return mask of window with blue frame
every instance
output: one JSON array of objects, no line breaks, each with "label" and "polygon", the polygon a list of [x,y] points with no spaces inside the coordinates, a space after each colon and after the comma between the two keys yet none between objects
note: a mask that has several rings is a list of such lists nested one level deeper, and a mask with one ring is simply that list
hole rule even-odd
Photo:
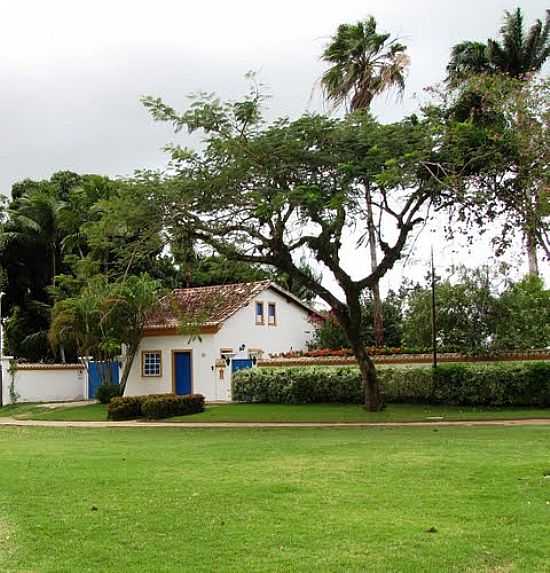
[{"label": "window with blue frame", "polygon": [[265,321],[264,318],[264,303],[262,302],[256,302],[255,309],[256,325],[263,325]]},{"label": "window with blue frame", "polygon": [[276,312],[276,304],[274,303],[269,303],[268,306],[268,324],[274,327],[277,323]]}]

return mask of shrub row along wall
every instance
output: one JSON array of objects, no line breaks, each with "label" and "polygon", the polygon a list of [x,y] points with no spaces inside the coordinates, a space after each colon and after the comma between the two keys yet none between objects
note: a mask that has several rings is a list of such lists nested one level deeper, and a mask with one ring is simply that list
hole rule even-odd
[{"label": "shrub row along wall", "polygon": [[[546,350],[533,350],[529,351],[505,352],[492,354],[468,355],[460,353],[438,353],[438,362],[450,363],[463,362],[504,362],[546,360],[550,360],[550,352]],[[323,356],[297,356],[291,357],[279,356],[258,360],[258,366],[268,368],[317,366],[356,365],[355,357],[335,354]],[[434,356],[430,353],[408,354],[402,353],[400,354],[372,355],[373,361],[377,364],[428,364],[432,362]]]},{"label": "shrub row along wall", "polygon": [[[527,406],[550,407],[550,363],[540,363],[476,365],[446,365],[433,369],[429,368],[383,369],[378,372],[386,401],[435,404],[493,406]],[[358,369],[349,367],[335,368],[311,368],[252,369],[238,372],[233,378],[233,400],[247,402],[292,403],[335,402],[361,403],[363,399],[362,385]]]}]

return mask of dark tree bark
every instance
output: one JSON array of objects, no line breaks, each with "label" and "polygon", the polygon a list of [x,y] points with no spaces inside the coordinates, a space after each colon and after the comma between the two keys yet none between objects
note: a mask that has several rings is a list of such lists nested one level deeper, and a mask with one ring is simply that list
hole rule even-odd
[{"label": "dark tree bark", "polygon": [[539,269],[537,253],[537,240],[534,232],[529,229],[526,229],[525,234],[527,252],[528,260],[528,271],[530,275],[535,276],[539,276]]},{"label": "dark tree bark", "polygon": [[336,316],[345,332],[357,362],[360,370],[363,388],[364,401],[366,408],[370,411],[378,411],[384,408],[383,398],[380,389],[376,368],[363,342],[361,334],[361,326],[362,322],[360,298],[360,291],[354,288],[347,290],[346,295],[348,305],[348,309],[342,313],[336,312]]},{"label": "dark tree bark", "polygon": [[[373,329],[375,345],[379,347],[384,346],[384,330],[383,309],[378,280],[371,290],[373,299]],[[375,271],[378,265],[376,247],[377,244],[376,237],[372,205],[372,200],[370,186],[368,181],[365,182],[365,194],[367,209],[367,226],[369,243],[371,272]]]},{"label": "dark tree bark", "polygon": [[365,405],[369,411],[380,411],[384,406],[376,369],[374,363],[368,354],[362,343],[354,347],[354,354],[360,369],[363,388]]}]

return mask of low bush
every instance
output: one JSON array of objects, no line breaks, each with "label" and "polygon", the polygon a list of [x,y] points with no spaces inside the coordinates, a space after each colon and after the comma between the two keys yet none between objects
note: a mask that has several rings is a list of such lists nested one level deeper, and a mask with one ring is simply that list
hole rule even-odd
[{"label": "low bush", "polygon": [[108,419],[116,421],[119,420],[129,420],[143,417],[142,407],[144,400],[160,397],[175,397],[175,394],[160,394],[156,395],[127,396],[123,397],[113,397],[107,407]]},{"label": "low bush", "polygon": [[141,402],[140,397],[115,397],[110,402],[107,409],[108,419],[117,421],[118,420],[126,420],[141,417]]},{"label": "low bush", "polygon": [[150,419],[156,419],[193,414],[204,411],[204,404],[205,400],[203,395],[198,394],[194,394],[183,396],[160,396],[150,397],[143,400],[141,408],[143,416]]},{"label": "low bush", "polygon": [[114,397],[120,396],[120,392],[121,388],[119,384],[101,384],[96,391],[96,399],[100,402],[104,404],[108,404]]},{"label": "low bush", "polygon": [[[531,363],[460,364],[444,365],[434,369],[427,367],[399,368],[384,368],[377,370],[386,402],[400,402],[457,405],[486,406],[521,406],[550,407],[550,363],[545,362]],[[338,402],[361,403],[363,395],[359,369],[351,367],[334,368],[320,367],[300,368],[257,368],[238,372],[233,379],[233,399],[237,401],[254,402],[288,403]]]}]

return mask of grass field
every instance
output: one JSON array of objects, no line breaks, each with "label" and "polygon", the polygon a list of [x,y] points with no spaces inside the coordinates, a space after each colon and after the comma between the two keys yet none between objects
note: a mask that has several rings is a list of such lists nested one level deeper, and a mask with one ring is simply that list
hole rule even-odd
[{"label": "grass field", "polygon": [[122,429],[85,430],[38,428],[0,429],[0,570],[4,572],[162,572],[259,571],[326,572],[402,571],[541,572],[550,570],[550,478],[550,428],[449,428],[244,430]]},{"label": "grass field", "polygon": [[[409,421],[425,421],[435,417],[447,420],[519,419],[530,418],[550,418],[550,409],[516,408],[487,408],[419,405],[409,404],[389,404],[384,411],[375,413],[364,410],[360,405],[346,404],[319,404],[297,405],[263,404],[226,404],[222,405],[208,405],[204,413],[173,418],[170,421],[193,422],[360,422]],[[101,404],[73,407],[45,408],[34,405],[11,406],[0,409],[0,416],[15,416],[23,419],[81,421],[101,421],[107,418],[106,406]]]}]

